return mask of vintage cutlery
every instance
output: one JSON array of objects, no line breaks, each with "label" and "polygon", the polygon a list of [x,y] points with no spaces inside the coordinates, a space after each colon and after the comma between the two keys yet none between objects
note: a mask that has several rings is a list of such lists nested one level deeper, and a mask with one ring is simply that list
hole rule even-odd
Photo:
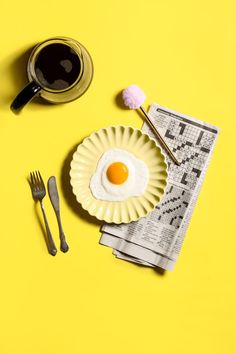
[{"label": "vintage cutlery", "polygon": [[49,226],[44,208],[43,201],[44,196],[45,197],[46,193],[46,189],[41,175],[39,171],[35,171],[30,173],[30,184],[32,193],[34,200],[39,201],[40,203],[41,208],[45,224],[48,241],[48,250],[51,255],[55,256],[57,252],[57,249],[54,242]]},{"label": "vintage cutlery", "polygon": [[62,252],[67,252],[69,249],[69,247],[66,241],[64,232],[62,226],[60,214],[60,210],[59,197],[56,182],[56,178],[53,176],[51,176],[48,181],[48,191],[50,199],[56,215],[59,229],[59,234],[61,245],[60,243],[60,248]]}]

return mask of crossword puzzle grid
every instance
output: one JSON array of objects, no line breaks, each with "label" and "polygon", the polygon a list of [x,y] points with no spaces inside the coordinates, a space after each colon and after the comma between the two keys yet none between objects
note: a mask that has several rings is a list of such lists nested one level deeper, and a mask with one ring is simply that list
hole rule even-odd
[{"label": "crossword puzzle grid", "polygon": [[169,168],[169,176],[172,181],[180,183],[187,189],[194,189],[195,186],[202,172],[203,167],[210,152],[210,148],[215,138],[215,134],[201,129],[195,126],[190,125],[175,119],[171,119],[164,136],[168,144],[181,164],[180,167],[172,163],[169,157],[167,157]]},{"label": "crossword puzzle grid", "polygon": [[159,206],[156,207],[155,214],[153,216],[155,220],[158,220],[164,224],[171,225],[177,229],[180,225],[182,221],[187,207],[191,198],[191,193],[180,188],[172,185],[173,186],[168,186],[165,194]]},{"label": "crossword puzzle grid", "polygon": [[[191,192],[195,187],[201,174],[209,154],[216,135],[208,131],[194,125],[188,124],[180,120],[168,117],[169,122],[165,127],[164,137],[170,147],[175,154],[180,164],[180,166],[175,165],[167,155],[168,166],[169,165],[168,171],[169,179],[172,183],[167,186],[166,192],[160,204],[155,211],[155,217],[162,223],[166,225],[170,225],[177,229],[179,228],[183,219],[192,196]],[[163,128],[163,118],[160,122]],[[176,182],[181,186],[171,184]]]}]

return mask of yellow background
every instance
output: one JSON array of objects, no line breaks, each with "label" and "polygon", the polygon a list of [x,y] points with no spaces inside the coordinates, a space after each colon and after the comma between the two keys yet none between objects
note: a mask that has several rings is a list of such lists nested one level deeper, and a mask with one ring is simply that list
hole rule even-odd
[{"label": "yellow background", "polygon": [[[236,352],[235,337],[236,312],[235,257],[236,242],[235,233],[235,155],[236,139],[235,70],[236,2],[228,0],[176,1],[172,0],[68,1],[5,1],[1,2],[0,23],[1,36],[0,51],[0,133],[1,161],[0,194],[1,198],[0,299],[0,354],[86,354],[90,353],[183,354],[232,354]],[[142,121],[136,111],[122,110],[116,98],[118,92],[132,83],[140,85],[147,94],[146,108],[153,101],[180,112],[205,120],[220,127],[221,132],[175,271],[163,274],[115,259],[110,249],[99,245],[99,225],[76,204],[70,190],[68,173],[71,154],[77,144],[94,130],[113,124],[125,124],[141,128]],[[9,110],[10,101],[26,82],[25,72],[26,52],[36,43],[56,35],[63,35],[78,39],[88,48],[94,61],[95,73],[92,85],[83,97],[69,104],[54,106],[31,102],[18,117]],[[70,246],[69,254],[59,252],[55,258],[48,255],[27,180],[28,172],[38,168],[46,180],[51,174],[57,177],[60,192],[63,223]],[[58,244],[56,220],[48,198],[45,203],[52,231]]]}]

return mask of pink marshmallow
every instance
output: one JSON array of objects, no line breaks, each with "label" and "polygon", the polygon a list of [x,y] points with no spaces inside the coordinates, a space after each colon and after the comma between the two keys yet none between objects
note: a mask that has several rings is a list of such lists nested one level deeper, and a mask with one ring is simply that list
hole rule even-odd
[{"label": "pink marshmallow", "polygon": [[132,85],[122,91],[122,96],[125,106],[129,107],[131,109],[136,109],[140,107],[143,103],[145,101],[146,97],[143,91],[136,85]]}]

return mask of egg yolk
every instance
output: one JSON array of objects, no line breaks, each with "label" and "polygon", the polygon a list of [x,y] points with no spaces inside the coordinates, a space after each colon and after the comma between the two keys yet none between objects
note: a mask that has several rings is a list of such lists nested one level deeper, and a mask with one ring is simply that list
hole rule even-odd
[{"label": "egg yolk", "polygon": [[127,180],[128,176],[128,169],[126,165],[124,163],[120,162],[113,162],[108,168],[106,173],[109,181],[114,184],[121,184],[125,182]]}]

